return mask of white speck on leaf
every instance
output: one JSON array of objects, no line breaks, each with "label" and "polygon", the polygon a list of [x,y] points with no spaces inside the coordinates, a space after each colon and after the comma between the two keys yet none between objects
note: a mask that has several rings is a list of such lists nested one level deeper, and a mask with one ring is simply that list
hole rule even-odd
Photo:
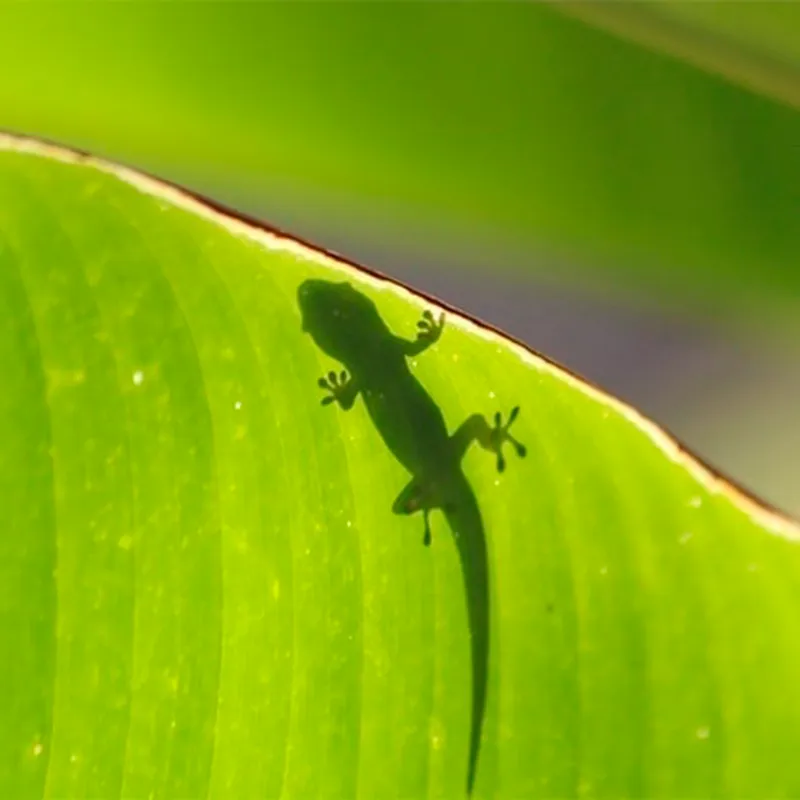
[{"label": "white speck on leaf", "polygon": [[144,377],[144,373],[140,370],[136,370],[132,376],[132,380],[135,386],[139,386],[143,383]]},{"label": "white speck on leaf", "polygon": [[756,563],[751,563],[747,565],[747,570],[752,573],[758,571],[760,566]]},{"label": "white speck on leaf", "polygon": [[42,743],[37,741],[34,744],[32,749],[33,755],[38,757],[43,751],[43,747]]},{"label": "white speck on leaf", "polygon": [[685,544],[692,538],[693,534],[689,531],[682,533],[678,540],[681,545]]},{"label": "white speck on leaf", "polygon": [[707,726],[703,726],[696,730],[696,737],[700,740],[704,740],[708,739],[710,734],[710,730]]},{"label": "white speck on leaf", "polygon": [[242,402],[237,400],[234,404],[234,409],[238,411],[239,410],[241,410],[242,406]]},{"label": "white speck on leaf", "polygon": [[689,505],[694,508],[699,508],[702,504],[702,498],[699,496],[693,496],[689,501]]},{"label": "white speck on leaf", "polygon": [[608,574],[608,570],[607,566],[604,566],[600,568],[599,573],[601,576],[605,576]]}]

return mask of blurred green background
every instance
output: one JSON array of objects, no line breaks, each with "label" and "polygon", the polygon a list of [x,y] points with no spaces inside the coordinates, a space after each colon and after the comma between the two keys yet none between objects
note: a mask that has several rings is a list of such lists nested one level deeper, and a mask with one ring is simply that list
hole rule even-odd
[{"label": "blurred green background", "polygon": [[178,182],[416,286],[501,328],[634,404],[677,434],[704,457],[782,508],[800,514],[800,43],[800,12],[786,3],[731,4],[343,3],[58,3],[8,3],[0,12],[0,128],[84,148]]}]

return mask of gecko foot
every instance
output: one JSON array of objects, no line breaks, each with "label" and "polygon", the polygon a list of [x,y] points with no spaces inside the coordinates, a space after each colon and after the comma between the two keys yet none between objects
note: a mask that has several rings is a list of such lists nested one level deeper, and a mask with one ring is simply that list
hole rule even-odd
[{"label": "gecko foot", "polygon": [[510,442],[514,447],[516,452],[519,457],[524,457],[527,453],[525,446],[516,440],[508,431],[509,428],[516,418],[519,412],[519,407],[517,406],[510,411],[507,422],[503,426],[500,412],[496,413],[494,419],[495,425],[490,434],[491,448],[496,454],[497,458],[497,466],[498,472],[503,472],[506,464],[502,451],[502,447],[505,442]]},{"label": "gecko foot", "polygon": [[334,371],[330,371],[326,377],[321,377],[318,381],[319,387],[332,393],[322,398],[321,405],[327,405],[335,401],[341,403],[344,395],[349,387],[350,380],[346,372],[342,371],[338,376]]},{"label": "gecko foot", "polygon": [[424,342],[429,345],[434,343],[440,338],[444,324],[444,314],[441,313],[438,320],[434,318],[433,314],[429,309],[423,312],[422,318],[417,324],[418,331],[417,334],[417,342]]}]

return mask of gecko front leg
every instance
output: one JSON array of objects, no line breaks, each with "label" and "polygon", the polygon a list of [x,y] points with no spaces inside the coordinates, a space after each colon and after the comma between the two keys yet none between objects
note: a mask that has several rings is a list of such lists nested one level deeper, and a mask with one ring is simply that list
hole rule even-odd
[{"label": "gecko front leg", "polygon": [[436,342],[440,338],[444,324],[444,313],[440,314],[438,319],[434,318],[433,314],[429,309],[423,312],[422,318],[417,324],[418,331],[416,341],[409,341],[402,339],[397,339],[401,344],[403,354],[408,357],[412,357],[425,351]]},{"label": "gecko front leg", "polygon": [[321,377],[318,381],[319,387],[331,393],[322,398],[321,405],[327,405],[336,401],[343,410],[349,410],[353,405],[358,394],[359,389],[355,381],[347,375],[346,371],[342,370],[338,376],[335,371],[330,371],[326,377]]}]

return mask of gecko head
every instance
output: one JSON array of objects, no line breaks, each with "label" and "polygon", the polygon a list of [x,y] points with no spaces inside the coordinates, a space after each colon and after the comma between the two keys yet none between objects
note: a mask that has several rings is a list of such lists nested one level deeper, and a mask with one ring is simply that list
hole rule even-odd
[{"label": "gecko head", "polygon": [[302,329],[311,335],[317,345],[330,356],[345,363],[352,361],[352,355],[370,344],[383,334],[388,333],[373,302],[346,282],[335,282],[316,279],[310,279],[303,282],[298,289],[297,295],[302,317]]}]

